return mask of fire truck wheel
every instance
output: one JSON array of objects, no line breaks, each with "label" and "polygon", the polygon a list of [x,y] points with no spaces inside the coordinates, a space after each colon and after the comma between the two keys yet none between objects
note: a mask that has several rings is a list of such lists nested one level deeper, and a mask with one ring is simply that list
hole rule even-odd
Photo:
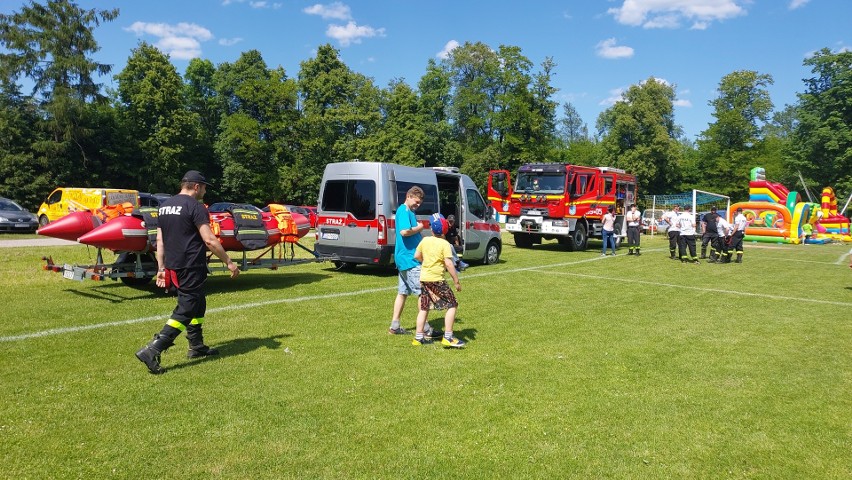
[{"label": "fire truck wheel", "polygon": [[570,240],[567,244],[570,251],[581,251],[586,249],[588,238],[586,229],[585,225],[578,222],[574,231],[570,233]]},{"label": "fire truck wheel", "polygon": [[533,240],[531,236],[527,234],[523,234],[515,233],[514,238],[515,243],[518,248],[531,248],[533,244]]},{"label": "fire truck wheel", "polygon": [[501,250],[499,245],[496,240],[491,240],[488,245],[485,252],[485,256],[483,258],[483,265],[493,265],[498,263]]}]

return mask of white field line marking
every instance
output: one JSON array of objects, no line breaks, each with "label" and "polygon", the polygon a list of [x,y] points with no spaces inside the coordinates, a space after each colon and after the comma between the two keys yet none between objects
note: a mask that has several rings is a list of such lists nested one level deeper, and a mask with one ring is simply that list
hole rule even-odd
[{"label": "white field line marking", "polygon": [[640,280],[584,274],[565,272],[560,272],[542,271],[541,273],[553,275],[558,275],[573,276],[598,280],[626,283],[633,283],[681,289],[686,289],[707,292],[729,294],[733,295],[758,297],[778,300],[797,301],[824,304],[848,307],[852,306],[852,302],[845,302],[807,298],[797,297],[793,297],[762,293],[744,292],[740,291],[697,287],[687,285],[673,284]]},{"label": "white field line marking", "polygon": [[[74,333],[103,328],[141,323],[149,321],[166,319],[163,315],[159,315],[94,324],[57,328],[28,333],[0,337],[0,343],[24,340],[69,333]],[[207,314],[223,312],[240,309],[259,307],[281,304],[346,297],[365,294],[396,290],[397,286],[392,286],[354,291],[290,298],[286,298],[241,304],[233,304],[226,306],[207,309]],[[466,279],[502,274],[513,273],[546,268],[566,266],[608,259],[613,257],[595,257],[587,259],[542,266],[529,267],[487,272],[462,276]]]},{"label": "white field line marking", "polygon": [[839,260],[835,262],[818,261],[797,259],[781,257],[761,257],[764,259],[775,261],[797,262],[802,263],[810,263],[826,265],[840,265],[843,257]]},{"label": "white field line marking", "polygon": [[[0,343],[17,341],[69,333],[73,333],[111,327],[134,324],[164,319],[164,315],[158,315],[103,323],[57,328],[16,335],[0,337]],[[396,286],[384,287],[354,291],[290,298],[286,298],[241,304],[236,304],[208,309],[208,314],[248,308],[260,307],[274,305],[344,297],[395,290]],[[824,303],[848,306],[852,304],[839,302],[822,301],[811,299],[801,299],[771,295],[708,289],[678,285],[674,285],[625,279],[620,279],[578,274],[562,273],[566,275],[584,276],[604,280],[612,280],[652,284],[653,285],[737,294],[789,300],[798,300],[819,303]],[[604,257],[597,256],[581,260],[545,265],[486,272],[475,274],[463,274],[462,278],[467,279],[529,271],[541,270],[556,267],[561,267],[611,259],[611,256]],[[662,248],[644,250],[648,252],[666,251]]]},{"label": "white field line marking", "polygon": [[840,256],[835,264],[841,264],[845,262],[846,258],[852,255],[852,248],[849,252],[844,254]]}]

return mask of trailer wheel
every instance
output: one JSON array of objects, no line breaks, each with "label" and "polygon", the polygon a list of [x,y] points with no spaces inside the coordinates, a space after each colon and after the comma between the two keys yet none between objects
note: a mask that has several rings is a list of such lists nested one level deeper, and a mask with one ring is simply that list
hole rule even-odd
[{"label": "trailer wheel", "polygon": [[515,243],[518,248],[531,248],[533,244],[533,240],[531,235],[520,233],[514,233],[514,239]]},{"label": "trailer wheel", "polygon": [[[127,277],[121,276],[120,279],[124,285],[135,288],[143,287],[150,283],[153,277],[147,276],[139,278],[140,277]],[[124,252],[119,255],[116,260],[116,263],[135,263],[135,254],[130,252]],[[149,253],[140,254],[142,263],[154,263],[156,266],[156,259],[153,254]],[[121,267],[117,270],[123,273],[133,271],[134,267]]]},{"label": "trailer wheel", "polygon": [[578,222],[574,231],[570,233],[570,240],[568,243],[568,247],[570,251],[580,251],[585,250],[587,246],[588,238],[586,229],[585,225]]},{"label": "trailer wheel", "polygon": [[485,254],[482,261],[484,265],[493,265],[498,263],[501,250],[500,246],[497,240],[492,239],[489,243],[486,249]]}]

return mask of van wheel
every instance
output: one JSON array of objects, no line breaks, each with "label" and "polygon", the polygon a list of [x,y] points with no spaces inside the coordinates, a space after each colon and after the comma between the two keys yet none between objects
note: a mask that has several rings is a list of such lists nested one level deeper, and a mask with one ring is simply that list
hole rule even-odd
[{"label": "van wheel", "polygon": [[352,262],[335,261],[333,262],[335,270],[340,271],[350,271],[354,270],[357,264]]},{"label": "van wheel", "polygon": [[[127,277],[121,276],[120,279],[123,284],[130,287],[136,288],[145,286],[150,283],[153,277],[149,276],[141,277]],[[131,264],[135,264],[135,253],[125,252],[119,255],[116,260],[116,263],[120,264],[124,263]],[[156,264],[156,259],[153,254],[149,253],[141,254],[141,260],[143,264],[150,263]],[[120,273],[135,271],[135,267],[131,266],[122,266],[117,269]]]},{"label": "van wheel", "polygon": [[487,246],[483,260],[483,265],[493,265],[498,263],[501,250],[499,243],[495,240],[492,239]]},{"label": "van wheel", "polygon": [[39,226],[42,227],[46,226],[49,222],[49,220],[47,216],[45,215],[41,215],[39,218]]},{"label": "van wheel", "polygon": [[531,236],[527,234],[521,234],[517,233],[513,235],[515,243],[518,248],[531,248],[533,244],[533,240]]},{"label": "van wheel", "polygon": [[587,245],[588,238],[586,229],[585,225],[578,222],[574,231],[569,234],[570,240],[567,244],[568,249],[571,251],[581,251],[586,249]]}]

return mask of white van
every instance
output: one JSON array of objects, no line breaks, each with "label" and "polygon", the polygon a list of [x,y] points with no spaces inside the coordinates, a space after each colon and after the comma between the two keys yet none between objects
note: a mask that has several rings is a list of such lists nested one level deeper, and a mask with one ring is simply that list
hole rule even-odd
[{"label": "white van", "polygon": [[421,223],[427,222],[430,215],[438,211],[446,217],[452,214],[456,217],[462,244],[461,254],[465,261],[475,260],[487,264],[497,263],[502,249],[500,225],[494,221],[492,208],[488,206],[471,178],[458,172],[457,168],[418,168],[386,163],[352,161],[328,164],[324,173],[319,194],[315,251],[321,256],[334,258],[337,268],[346,269],[362,264],[386,266],[392,264],[395,241],[395,211],[405,200],[407,191],[414,186],[420,186],[425,191],[425,198],[415,214]]}]

